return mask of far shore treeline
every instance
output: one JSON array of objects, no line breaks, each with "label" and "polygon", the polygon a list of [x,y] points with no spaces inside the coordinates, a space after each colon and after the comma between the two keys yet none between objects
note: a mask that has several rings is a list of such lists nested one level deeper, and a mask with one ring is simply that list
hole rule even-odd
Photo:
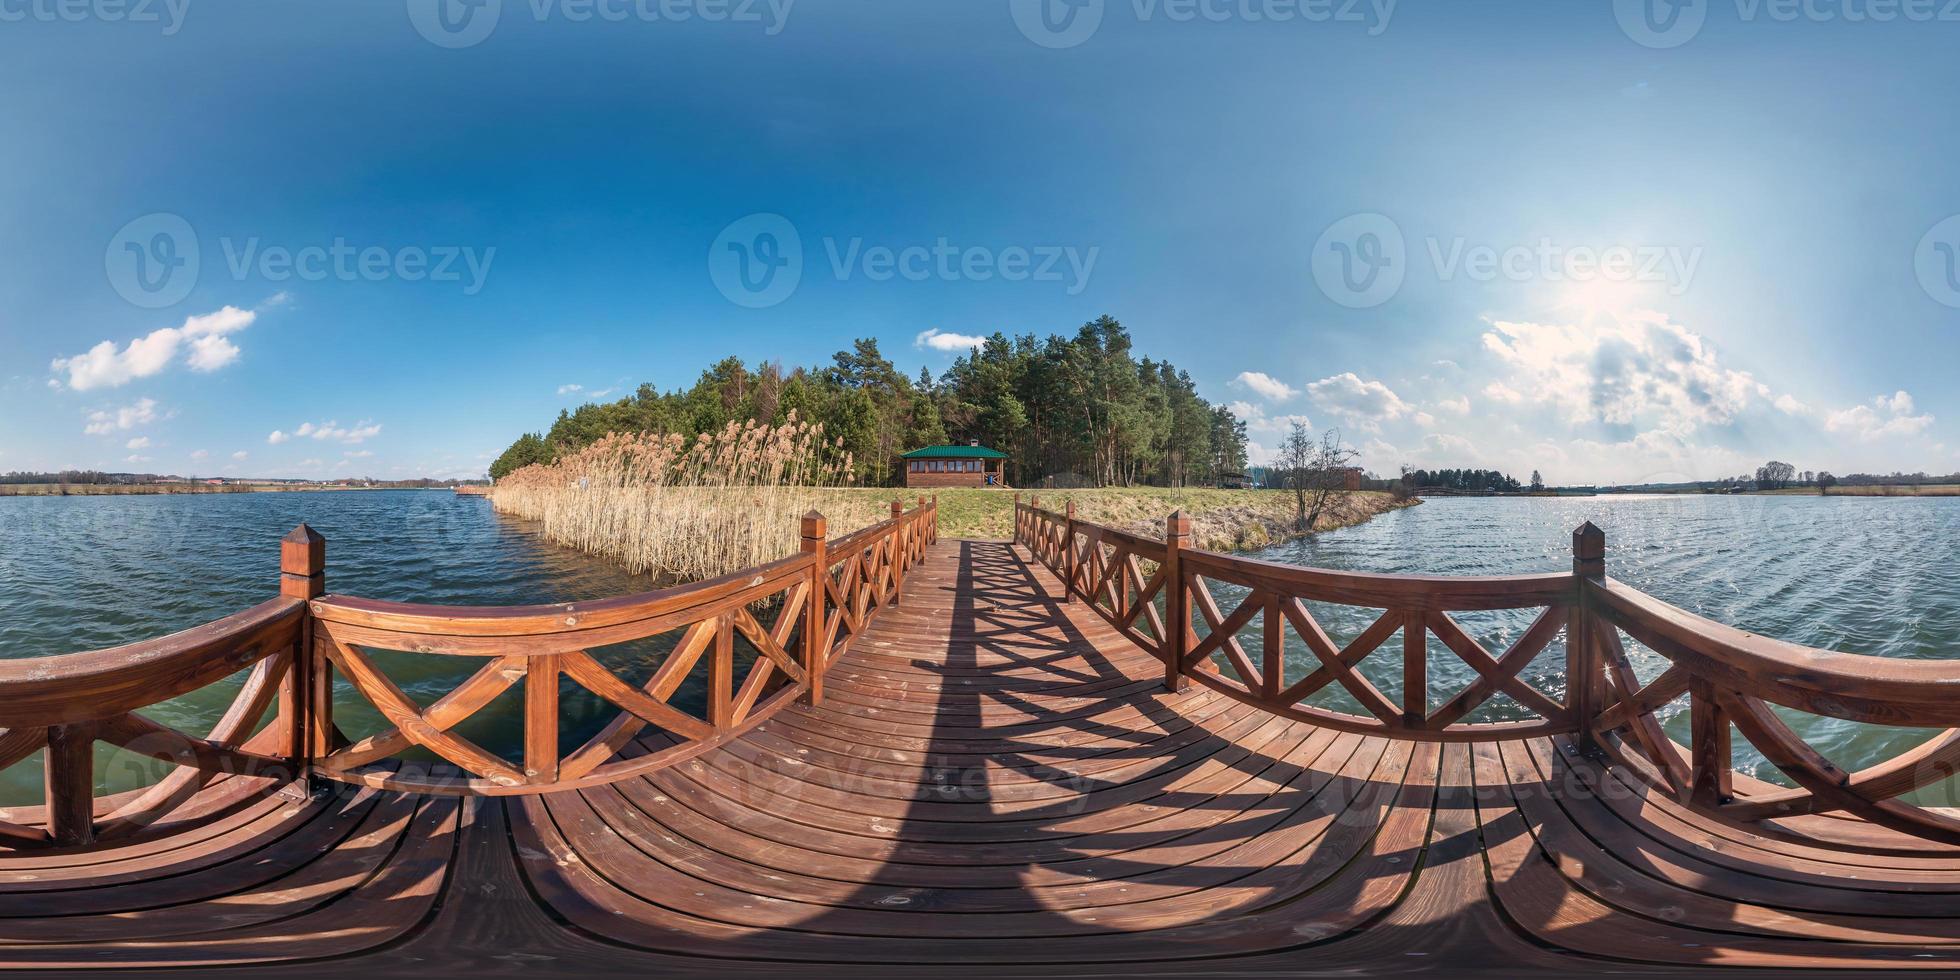
[{"label": "far shore treeline", "polygon": [[854,483],[883,486],[901,481],[900,453],[923,446],[973,440],[1008,453],[1006,479],[1024,487],[1049,480],[1070,486],[1210,485],[1247,469],[1246,425],[1228,409],[1200,398],[1189,375],[1166,361],[1133,355],[1131,338],[1118,321],[1106,316],[1082,326],[1074,337],[994,334],[938,376],[923,368],[916,379],[897,369],[872,339],[859,339],[828,366],[787,369],[772,361],[752,366],[733,356],[708,367],[691,388],[663,393],[645,383],[632,396],[564,411],[546,432],[521,435],[489,468],[493,479],[591,444],[610,433],[678,433],[689,438],[719,431],[730,422],[780,424],[791,416],[820,423],[828,440],[852,461]]}]

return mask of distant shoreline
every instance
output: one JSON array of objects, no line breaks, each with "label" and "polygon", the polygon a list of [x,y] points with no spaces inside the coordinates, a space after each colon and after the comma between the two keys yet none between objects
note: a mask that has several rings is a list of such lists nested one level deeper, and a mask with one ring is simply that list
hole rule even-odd
[{"label": "distant shoreline", "polygon": [[219,486],[188,484],[0,484],[0,497],[19,496],[98,496],[220,494],[270,492],[331,492],[413,490],[451,491],[450,487],[384,487],[316,485],[235,485]]}]

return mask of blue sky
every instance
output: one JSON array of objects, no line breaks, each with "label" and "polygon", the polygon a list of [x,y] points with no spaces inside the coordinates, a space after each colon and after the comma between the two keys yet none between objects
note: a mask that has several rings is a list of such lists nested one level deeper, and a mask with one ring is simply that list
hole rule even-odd
[{"label": "blue sky", "polygon": [[1704,0],[1642,20],[1639,1],[1526,3],[1123,0],[940,2],[681,0],[360,0],[0,0],[0,470],[66,467],[256,475],[474,476],[514,437],[591,393],[683,385],[721,355],[817,364],[858,336],[874,336],[902,367],[944,369],[964,336],[1069,330],[1106,312],[1128,325],[1140,350],[1186,367],[1210,399],[1240,404],[1262,446],[1294,415],[1343,430],[1373,468],[1478,464],[1574,482],[1707,478],[1742,472],[1771,457],[1830,470],[1960,469],[1954,366],[1960,347],[1959,117],[1960,15],[1916,0]]}]

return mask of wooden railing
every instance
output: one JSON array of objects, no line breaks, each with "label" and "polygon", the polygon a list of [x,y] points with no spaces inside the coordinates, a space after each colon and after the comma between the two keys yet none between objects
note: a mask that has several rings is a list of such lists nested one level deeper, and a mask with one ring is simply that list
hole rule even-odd
[{"label": "wooden railing", "polygon": [[[1960,667],[1944,661],[1911,661],[1832,652],[1771,640],[1696,616],[1607,577],[1604,534],[1588,522],[1573,534],[1573,572],[1503,577],[1388,576],[1296,567],[1192,549],[1185,517],[1171,514],[1161,540],[1101,526],[1040,508],[1038,499],[1015,507],[1015,539],[1063,581],[1067,592],[1164,664],[1166,685],[1177,691],[1191,680],[1273,713],[1340,730],[1419,740],[1484,741],[1540,735],[1571,736],[1580,748],[1603,753],[1658,791],[1722,820],[1742,823],[1819,814],[1849,815],[1921,838],[1960,844],[1960,813],[1901,799],[1960,774]],[[1841,768],[1804,740],[1775,708],[1850,722],[1940,730],[1913,748],[1854,772]],[[1454,611],[1537,609],[1533,621],[1502,654],[1491,654],[1450,617]],[[1308,611],[1307,601],[1385,610],[1351,642],[1339,646]],[[1399,634],[1401,699],[1396,703],[1363,676],[1360,665]],[[1433,636],[1470,668],[1468,685],[1439,695],[1429,674],[1428,645]],[[1559,639],[1564,639],[1563,692],[1540,690],[1524,682],[1520,671]],[[1730,725],[1795,787],[1744,776],[1733,768]],[[1536,717],[1520,721],[1466,724],[1464,717],[1500,690]],[[1363,716],[1305,703],[1329,684],[1338,684],[1369,713]],[[1663,732],[1662,710],[1686,698],[1691,732],[1685,747]],[[1628,652],[1631,641],[1661,656],[1669,665],[1643,684]],[[1245,596],[1226,614],[1214,598],[1214,583],[1237,585]],[[1285,675],[1289,643],[1312,667],[1298,678]],[[1259,640],[1256,656],[1244,648],[1251,635]]]},{"label": "wooden railing", "polygon": [[[1098,525],[1038,508],[1038,500],[1017,506],[1017,537],[1103,619],[1164,662],[1166,683],[1175,691],[1191,680],[1277,714],[1340,730],[1428,741],[1481,741],[1577,732],[1579,715],[1570,699],[1540,691],[1519,678],[1521,670],[1558,638],[1577,604],[1576,578],[1569,574],[1460,578],[1366,574],[1304,568],[1192,549],[1188,521],[1180,512],[1169,516],[1162,541]],[[1535,620],[1505,651],[1493,655],[1451,618],[1450,612],[1537,609]],[[1308,608],[1307,601],[1383,610],[1370,625],[1346,645],[1337,645]],[[1475,680],[1437,703],[1428,667],[1428,646],[1432,635],[1474,672]],[[1401,697],[1391,700],[1358,665],[1399,636]],[[1535,716],[1529,720],[1477,723],[1463,720],[1500,691]],[[1332,684],[1344,689],[1368,714],[1359,715],[1312,704],[1309,699]],[[1287,676],[1287,647],[1307,650],[1315,666],[1300,677]],[[1226,612],[1213,588],[1234,585],[1245,593]],[[1257,633],[1257,654],[1246,651],[1244,633]]]},{"label": "wooden railing", "polygon": [[[348,744],[326,744],[331,704],[313,713],[312,772],[324,778],[391,789],[462,795],[506,795],[551,792],[619,781],[689,758],[759,724],[801,695],[821,696],[823,671],[877,611],[895,602],[905,571],[921,558],[934,533],[936,509],[925,500],[911,512],[894,502],[892,519],[829,542],[823,517],[814,513],[804,518],[801,554],[688,586],[590,603],[519,607],[424,606],[328,595],[312,601],[313,647],[325,661],[316,665],[316,684],[337,672],[394,727]],[[468,679],[426,708],[413,703],[364,650],[368,648],[482,660]],[[525,688],[523,761],[511,763],[457,734],[454,728],[521,680]],[[615,719],[569,753],[558,745],[560,677],[569,679],[620,710]],[[590,650],[677,633],[677,642],[645,685],[631,685],[597,660]],[[703,658],[708,671],[705,718],[687,714],[670,700]],[[674,738],[666,748],[629,758],[621,752],[649,725]],[[460,770],[460,776],[402,764],[398,757],[413,746],[426,750]],[[737,636],[755,653],[745,673],[737,677]]]},{"label": "wooden railing", "polygon": [[[895,500],[889,520],[831,541],[820,513],[803,517],[799,554],[709,581],[599,602],[521,607],[452,607],[405,604],[325,594],[325,540],[303,524],[282,541],[281,596],[230,617],[164,638],[107,650],[32,660],[0,661],[0,770],[45,749],[44,804],[0,811],[0,847],[70,846],[126,837],[172,818],[178,806],[219,779],[236,798],[306,789],[298,777],[446,794],[495,795],[542,793],[619,780],[687,758],[757,725],[798,697],[820,700],[824,672],[880,610],[897,602],[904,576],[937,537],[937,504],[922,497],[910,512]],[[376,663],[372,649],[479,660],[483,664],[453,690],[425,707],[414,702]],[[523,761],[512,764],[455,733],[454,727],[523,681]],[[184,734],[138,712],[250,670],[230,709],[204,737]],[[100,740],[175,767],[145,789],[95,798],[94,746]],[[570,753],[558,746],[560,678],[567,678],[619,709],[618,717]],[[592,648],[671,633],[679,638],[647,683],[631,685],[593,657]],[[351,742],[334,725],[335,672],[393,727]],[[704,659],[708,683],[704,718],[669,703],[681,684]],[[650,725],[671,735],[670,746],[635,756],[630,743]],[[408,764],[398,756],[419,747],[449,765]],[[756,652],[739,678],[736,637]]]},{"label": "wooden railing", "polygon": [[[289,574],[286,593],[235,615],[166,637],[105,650],[29,660],[0,660],[0,771],[45,748],[43,805],[5,811],[0,823],[0,846],[75,845],[127,837],[170,817],[180,804],[223,776],[230,795],[241,797],[279,791],[304,769],[301,756],[302,694],[299,683],[307,609],[304,599],[292,592]],[[138,711],[221,682],[245,669],[251,671],[227,711],[205,736],[193,736],[145,717]],[[148,788],[99,798],[95,796],[95,743],[100,740],[176,767]],[[302,526],[281,545],[288,556],[305,549],[310,532]],[[275,701],[278,711],[270,724],[259,727]]]}]

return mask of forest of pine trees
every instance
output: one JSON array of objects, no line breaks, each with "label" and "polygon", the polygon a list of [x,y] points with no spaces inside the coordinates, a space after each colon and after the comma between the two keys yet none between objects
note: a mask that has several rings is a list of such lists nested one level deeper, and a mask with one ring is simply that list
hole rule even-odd
[{"label": "forest of pine trees", "polygon": [[936,378],[927,369],[911,379],[881,354],[875,340],[860,339],[825,367],[784,369],[774,362],[751,367],[735,356],[711,365],[689,389],[662,393],[649,384],[614,402],[587,404],[561,414],[547,432],[523,435],[492,464],[489,475],[498,478],[531,463],[550,461],[561,450],[583,447],[610,432],[678,432],[691,437],[737,420],[779,424],[794,410],[798,418],[816,421],[852,455],[858,484],[885,485],[901,481],[898,454],[925,445],[975,440],[1009,454],[1006,477],[1011,484],[1030,487],[1050,478],[1063,485],[1211,485],[1223,473],[1242,473],[1247,461],[1245,422],[1198,396],[1191,378],[1168,362],[1134,357],[1130,336],[1116,320],[1106,316],[1083,326],[1074,337],[994,334]]}]

